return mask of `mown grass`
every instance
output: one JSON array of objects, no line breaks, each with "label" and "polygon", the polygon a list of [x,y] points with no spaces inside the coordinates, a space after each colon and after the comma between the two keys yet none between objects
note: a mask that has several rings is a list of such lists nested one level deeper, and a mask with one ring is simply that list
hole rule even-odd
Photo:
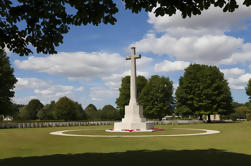
[{"label": "mown grass", "polygon": [[86,129],[103,129],[112,128],[112,126],[91,126],[71,127],[49,128],[14,129],[0,129],[0,166],[27,164],[25,165],[49,165],[52,163],[62,165],[66,165],[70,163],[74,165],[81,164],[97,164],[123,165],[130,162],[141,163],[145,163],[145,165],[156,164],[160,162],[167,162],[167,164],[176,163],[176,165],[188,164],[195,165],[210,165],[219,165],[226,164],[231,165],[236,164],[242,165],[251,163],[251,122],[245,122],[241,123],[205,124],[155,126],[161,128],[167,128],[169,131],[172,128],[192,128],[220,130],[221,134],[199,136],[179,137],[160,137],[138,138],[98,138],[76,137],[68,137],[49,135],[49,132],[61,130]]}]

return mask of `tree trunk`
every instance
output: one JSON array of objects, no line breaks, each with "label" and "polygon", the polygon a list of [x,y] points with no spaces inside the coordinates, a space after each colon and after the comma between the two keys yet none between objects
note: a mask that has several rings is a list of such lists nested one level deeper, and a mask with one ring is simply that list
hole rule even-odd
[{"label": "tree trunk", "polygon": [[210,114],[208,115],[208,119],[207,123],[211,123],[211,121]]},{"label": "tree trunk", "polygon": [[199,120],[203,120],[202,115],[199,115]]}]

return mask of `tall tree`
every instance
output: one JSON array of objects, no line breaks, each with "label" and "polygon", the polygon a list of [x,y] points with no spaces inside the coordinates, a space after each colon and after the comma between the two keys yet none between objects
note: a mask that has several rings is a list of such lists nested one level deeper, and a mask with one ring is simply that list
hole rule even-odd
[{"label": "tall tree", "polygon": [[97,111],[97,109],[95,105],[91,104],[89,104],[85,109],[85,111],[90,112],[88,111],[94,112],[92,111]]},{"label": "tall tree", "polygon": [[227,82],[224,78],[224,74],[215,66],[211,66],[196,64],[192,64],[185,69],[184,76],[179,79],[179,85],[176,91],[177,110],[183,109],[181,107],[186,107],[188,111],[192,114],[197,116],[208,115],[210,122],[210,114],[229,114],[233,112],[232,105],[232,99],[230,89]]},{"label": "tall tree", "polygon": [[11,101],[12,96],[13,98],[14,96],[14,92],[13,90],[17,81],[13,73],[14,71],[10,64],[9,59],[4,51],[0,49],[0,114],[8,114],[8,108],[9,110],[12,104]]},{"label": "tall tree", "polygon": [[[0,34],[1,38],[0,43],[0,49],[7,47],[12,51],[21,55],[27,55],[32,52],[28,46],[29,44],[33,45],[38,53],[50,53],[48,54],[56,53],[55,47],[62,43],[63,43],[63,34],[68,33],[71,25],[78,26],[90,24],[96,25],[96,26],[102,23],[107,24],[113,24],[117,21],[114,15],[118,12],[118,9],[115,2],[119,3],[114,0],[56,0],[52,1],[46,0],[0,0]],[[235,0],[177,0],[173,1],[169,0],[153,0],[149,1],[137,0],[122,0],[125,8],[130,10],[134,13],[138,13],[142,10],[149,12],[153,12],[156,16],[173,15],[179,10],[184,18],[188,16],[201,14],[201,11],[208,9],[211,5],[222,8],[224,12],[233,12],[238,6]],[[250,6],[251,2],[250,0],[244,0],[242,5]]]},{"label": "tall tree", "polygon": [[172,95],[173,93],[173,85],[172,81],[168,78],[166,77],[162,77],[155,75],[149,79],[149,80],[146,85],[143,89],[139,98],[139,102],[144,108],[144,113],[145,117],[150,118],[156,118],[161,120],[165,115],[172,112],[173,110],[174,99]]},{"label": "tall tree", "polygon": [[120,120],[120,114],[118,110],[111,105],[105,105],[100,112],[101,112],[101,120]]},{"label": "tall tree", "polygon": [[[124,114],[125,105],[127,105],[129,104],[130,96],[130,76],[125,76],[122,80],[121,87],[119,88],[119,92],[120,92],[119,96],[116,100],[116,103],[122,117]],[[144,88],[147,83],[147,79],[143,76],[138,75],[136,79],[137,93],[137,97],[139,97],[141,93],[143,88]]]},{"label": "tall tree", "polygon": [[86,119],[86,115],[82,108],[82,106],[76,102],[75,102],[70,99],[66,97],[62,97],[57,101],[53,110],[53,114],[55,119],[62,120],[67,120],[65,121],[72,120],[81,120]]},{"label": "tall tree", "polygon": [[44,106],[37,114],[38,119],[43,120],[50,120],[54,119],[53,114],[53,112],[55,108],[55,103],[56,105],[55,101],[51,101],[51,103]]},{"label": "tall tree", "polygon": [[29,101],[29,103],[20,110],[20,114],[19,115],[22,120],[33,120],[37,119],[37,113],[43,108],[43,104],[39,101],[41,100],[35,99],[33,99]]},{"label": "tall tree", "polygon": [[251,102],[251,77],[248,82],[246,89],[245,87],[246,93],[249,97],[249,102]]}]

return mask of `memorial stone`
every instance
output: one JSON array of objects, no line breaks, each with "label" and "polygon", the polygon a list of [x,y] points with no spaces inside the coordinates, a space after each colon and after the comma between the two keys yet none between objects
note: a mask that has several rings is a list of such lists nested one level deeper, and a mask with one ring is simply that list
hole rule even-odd
[{"label": "memorial stone", "polygon": [[122,131],[130,130],[145,131],[152,131],[153,127],[154,129],[154,124],[150,122],[146,122],[146,120],[143,115],[143,106],[139,105],[137,101],[137,96],[136,77],[136,59],[140,59],[141,57],[141,55],[136,55],[135,47],[131,47],[131,56],[127,56],[126,59],[126,60],[130,60],[131,64],[131,68],[130,85],[130,98],[129,105],[125,106],[125,114],[123,120],[122,118],[122,122],[118,122],[114,123],[114,127],[113,131],[117,132]]}]

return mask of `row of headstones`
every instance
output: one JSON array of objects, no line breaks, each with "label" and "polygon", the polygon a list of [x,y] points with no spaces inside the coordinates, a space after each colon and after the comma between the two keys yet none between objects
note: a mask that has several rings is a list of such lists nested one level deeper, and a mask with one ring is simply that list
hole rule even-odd
[{"label": "row of headstones", "polygon": [[[0,128],[33,128],[50,127],[62,127],[75,126],[79,126],[98,125],[113,125],[114,123],[114,121],[95,121],[91,122],[40,122],[22,123],[0,123]],[[186,124],[199,123],[203,123],[203,121],[197,120],[166,120],[162,121],[150,121],[152,122],[156,125],[175,124]]]},{"label": "row of headstones", "polygon": [[110,125],[114,124],[114,121],[98,121],[94,122],[40,122],[22,123],[0,123],[0,128],[33,128],[50,127],[61,127],[76,126],[80,126],[97,125]]},{"label": "row of headstones", "polygon": [[159,125],[174,124],[190,124],[203,123],[203,121],[199,120],[163,120],[161,121],[152,121],[155,125]]}]

